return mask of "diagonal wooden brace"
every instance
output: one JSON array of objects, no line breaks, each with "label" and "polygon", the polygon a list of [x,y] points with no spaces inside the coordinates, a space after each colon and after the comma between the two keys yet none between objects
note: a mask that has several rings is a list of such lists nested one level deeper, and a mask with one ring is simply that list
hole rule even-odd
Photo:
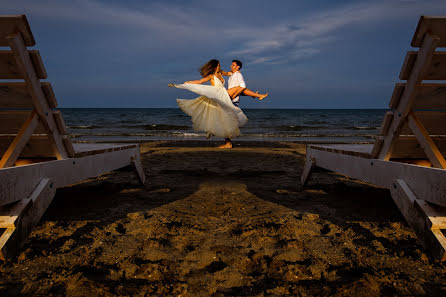
[{"label": "diagonal wooden brace", "polygon": [[418,142],[430,161],[434,167],[443,169],[446,168],[446,162],[443,156],[433,141],[425,127],[417,117],[413,111],[410,111],[408,118],[408,125],[416,137]]},{"label": "diagonal wooden brace", "polygon": [[0,214],[0,219],[2,222],[2,226],[7,228],[0,238],[0,259],[4,260],[8,258],[14,257],[26,241],[34,226],[38,223],[53,199],[56,189],[51,180],[47,178],[43,178],[31,195],[27,198],[12,204],[1,207]]},{"label": "diagonal wooden brace", "polygon": [[[424,248],[430,251],[436,259],[443,261],[446,260],[446,239],[439,227],[434,224],[435,220],[431,220],[430,210],[422,205],[425,204],[424,200],[418,199],[404,180],[396,179],[393,184],[390,190],[393,199],[409,225],[413,229]],[[446,208],[439,206],[440,212],[436,211],[432,217],[446,217]]]},{"label": "diagonal wooden brace", "polygon": [[35,130],[39,122],[39,118],[37,113],[35,109],[31,113],[28,118],[22,126],[18,133],[0,161],[0,168],[4,168],[13,166],[23,149],[28,142],[30,138]]}]

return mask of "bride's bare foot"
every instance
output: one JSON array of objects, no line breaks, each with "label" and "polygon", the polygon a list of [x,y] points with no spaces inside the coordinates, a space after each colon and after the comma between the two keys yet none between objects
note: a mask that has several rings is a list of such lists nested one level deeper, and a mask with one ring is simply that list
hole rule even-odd
[{"label": "bride's bare foot", "polygon": [[232,143],[230,142],[228,142],[224,144],[217,147],[220,148],[227,149],[232,148]]},{"label": "bride's bare foot", "polygon": [[263,100],[264,98],[268,96],[269,93],[265,93],[267,94],[262,94],[259,98],[259,100]]},{"label": "bride's bare foot", "polygon": [[170,83],[169,85],[168,83],[168,87],[175,87],[175,84]]}]

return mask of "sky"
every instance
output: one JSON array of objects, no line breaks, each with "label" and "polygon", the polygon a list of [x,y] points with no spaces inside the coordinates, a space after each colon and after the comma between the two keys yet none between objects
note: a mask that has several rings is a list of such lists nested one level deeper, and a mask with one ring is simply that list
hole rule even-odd
[{"label": "sky", "polygon": [[195,93],[167,87],[167,83],[179,83],[200,78],[197,69],[213,57],[220,61],[223,70],[228,70],[233,58],[243,61],[242,73],[250,90],[270,93],[266,100],[260,101],[245,96],[241,100],[241,108],[387,108],[404,59],[414,32],[421,15],[446,16],[446,0],[341,0],[211,1],[194,0],[188,1],[96,0],[0,0],[1,14],[26,14],[37,43],[34,48],[39,50],[60,107],[85,108],[89,107],[138,108],[176,107],[176,98],[195,98]]}]

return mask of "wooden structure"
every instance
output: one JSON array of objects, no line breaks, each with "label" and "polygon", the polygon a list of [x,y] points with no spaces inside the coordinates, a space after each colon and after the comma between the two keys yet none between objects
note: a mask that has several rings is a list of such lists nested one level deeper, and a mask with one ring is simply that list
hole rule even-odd
[{"label": "wooden structure", "polygon": [[446,237],[442,230],[446,228],[446,83],[423,83],[423,80],[446,80],[446,52],[437,50],[438,47],[446,47],[446,17],[431,17],[421,16],[411,46],[418,47],[420,51],[408,51],[399,78],[407,82],[396,84],[389,106],[391,110],[385,114],[377,140],[371,145],[311,145],[307,146],[306,163],[301,179],[302,185],[306,183],[314,166],[321,167],[389,189],[396,204],[424,247],[430,250],[435,257],[441,260],[446,260]]},{"label": "wooden structure", "polygon": [[73,144],[69,137],[60,111],[56,110],[57,102],[49,82],[42,82],[47,76],[39,51],[26,49],[30,46],[34,46],[35,42],[25,15],[0,16],[0,47],[10,47],[0,52],[0,124],[0,260],[13,256],[25,241],[32,229],[38,222],[51,202],[58,188],[126,166],[133,165],[141,182],[145,183],[145,176],[141,166],[139,145],[91,144]]}]

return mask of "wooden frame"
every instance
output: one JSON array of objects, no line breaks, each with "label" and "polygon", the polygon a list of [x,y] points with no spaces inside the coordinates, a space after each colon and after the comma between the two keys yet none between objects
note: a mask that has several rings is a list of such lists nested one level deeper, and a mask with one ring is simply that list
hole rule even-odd
[{"label": "wooden frame", "polygon": [[[340,173],[390,190],[393,199],[408,223],[412,227],[421,243],[439,260],[446,260],[446,239],[441,229],[446,229],[446,161],[442,153],[446,153],[444,142],[446,138],[446,84],[421,83],[423,79],[446,80],[446,52],[436,52],[437,46],[446,46],[446,17],[421,17],[412,42],[412,46],[422,46],[418,52],[408,51],[400,75],[400,79],[407,79],[407,83],[396,83],[389,105],[392,109],[384,117],[378,137],[373,146],[367,145],[307,145],[306,165],[300,180],[304,186],[311,175],[312,169],[316,166]],[[428,161],[424,161],[425,167],[406,163],[412,160],[395,158],[419,158],[421,152]],[[437,109],[439,112],[421,111],[417,109]]]},{"label": "wooden frame", "polygon": [[[33,46],[35,42],[25,16],[0,16],[0,46],[8,45],[12,51],[0,51],[0,79],[23,79],[25,82],[0,82],[0,108],[8,110],[0,112],[1,125],[0,148],[3,154],[0,160],[0,228],[5,230],[0,236],[0,260],[14,256],[44,213],[51,202],[57,189],[122,167],[133,166],[140,182],[145,184],[145,175],[141,164],[139,144],[133,144],[73,144],[69,137],[60,111],[52,110],[58,105],[50,84],[39,80],[48,77],[39,52],[35,50],[28,50],[26,46]],[[57,160],[19,166],[14,166],[19,157],[31,158],[53,157]],[[28,110],[16,111],[17,108]]]}]

